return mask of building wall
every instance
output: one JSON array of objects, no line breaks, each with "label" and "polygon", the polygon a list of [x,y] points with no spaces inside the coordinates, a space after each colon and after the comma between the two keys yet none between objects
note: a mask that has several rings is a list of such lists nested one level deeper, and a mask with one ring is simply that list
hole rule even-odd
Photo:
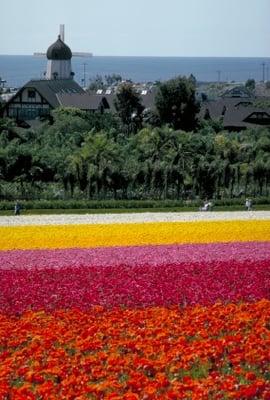
[{"label": "building wall", "polygon": [[[21,94],[21,100],[20,102],[37,103],[41,103],[42,101],[42,99],[38,92],[34,89],[29,88],[25,88]],[[35,92],[35,97],[30,97],[29,94],[31,92]]]},{"label": "building wall", "polygon": [[47,65],[46,79],[70,79],[73,77],[72,75],[71,60],[48,60]]},{"label": "building wall", "polygon": [[4,116],[17,119],[18,120],[32,120],[37,118],[41,116],[45,116],[49,114],[51,108],[49,104],[45,101],[35,89],[28,88],[24,88],[24,90],[16,95],[4,109]]}]

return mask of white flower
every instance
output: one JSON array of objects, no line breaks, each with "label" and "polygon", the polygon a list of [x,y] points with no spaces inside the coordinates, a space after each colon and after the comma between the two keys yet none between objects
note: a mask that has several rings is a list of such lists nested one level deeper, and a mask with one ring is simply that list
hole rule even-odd
[{"label": "white flower", "polygon": [[270,211],[255,211],[251,213],[235,211],[233,212],[211,212],[207,213],[203,212],[184,212],[180,213],[174,212],[155,213],[157,212],[137,213],[107,214],[86,214],[82,215],[74,214],[38,215],[4,216],[0,216],[0,226],[16,226],[39,225],[63,225],[86,224],[104,224],[127,223],[140,223],[163,222],[185,222],[208,221],[219,221],[242,220],[270,220]]}]

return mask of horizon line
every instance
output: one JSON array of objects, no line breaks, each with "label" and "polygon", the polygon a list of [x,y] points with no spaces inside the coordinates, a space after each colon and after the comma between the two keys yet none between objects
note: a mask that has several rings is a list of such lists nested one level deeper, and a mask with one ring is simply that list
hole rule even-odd
[{"label": "horizon line", "polygon": [[[131,57],[138,58],[265,58],[270,59],[270,55],[266,56],[258,55],[260,56],[255,56],[247,55],[243,56],[243,55],[239,56],[217,55],[219,56],[207,55],[200,56],[192,55],[111,55],[93,54],[93,52],[91,57],[81,57],[84,58],[105,57],[117,57],[122,58],[126,57],[133,58]],[[12,54],[0,53],[0,56],[26,56],[39,57],[32,54]],[[45,55],[44,58],[46,58]],[[44,56],[39,56],[42,57]]]}]

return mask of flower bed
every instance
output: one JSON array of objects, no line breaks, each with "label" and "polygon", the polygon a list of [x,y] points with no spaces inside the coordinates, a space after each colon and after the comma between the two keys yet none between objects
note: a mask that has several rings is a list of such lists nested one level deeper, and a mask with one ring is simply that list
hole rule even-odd
[{"label": "flower bed", "polygon": [[21,399],[136,399],[270,399],[270,353],[270,219],[231,221],[200,221],[195,213],[196,222],[162,222],[132,223],[132,215],[127,223],[96,224],[33,226],[31,220],[20,227],[20,219],[13,219],[14,226],[2,226],[0,240],[0,400]]}]

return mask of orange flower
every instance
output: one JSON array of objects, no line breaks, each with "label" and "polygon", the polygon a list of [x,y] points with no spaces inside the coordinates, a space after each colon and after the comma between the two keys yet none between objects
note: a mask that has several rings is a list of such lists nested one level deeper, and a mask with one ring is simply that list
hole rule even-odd
[{"label": "orange flower", "polygon": [[[207,306],[133,309],[116,309],[84,312],[76,310],[64,310],[50,313],[30,311],[18,317],[0,317],[0,358],[0,399],[9,395],[16,399],[33,400],[41,396],[49,400],[60,398],[73,398],[84,399],[89,395],[94,400],[104,399],[178,400],[192,397],[198,399],[213,398],[218,399],[227,398],[244,399],[257,397],[265,400],[270,392],[268,379],[270,360],[269,350],[270,336],[268,325],[270,317],[270,300],[263,300],[256,303],[248,303]],[[250,383],[243,386],[243,379]]]}]

